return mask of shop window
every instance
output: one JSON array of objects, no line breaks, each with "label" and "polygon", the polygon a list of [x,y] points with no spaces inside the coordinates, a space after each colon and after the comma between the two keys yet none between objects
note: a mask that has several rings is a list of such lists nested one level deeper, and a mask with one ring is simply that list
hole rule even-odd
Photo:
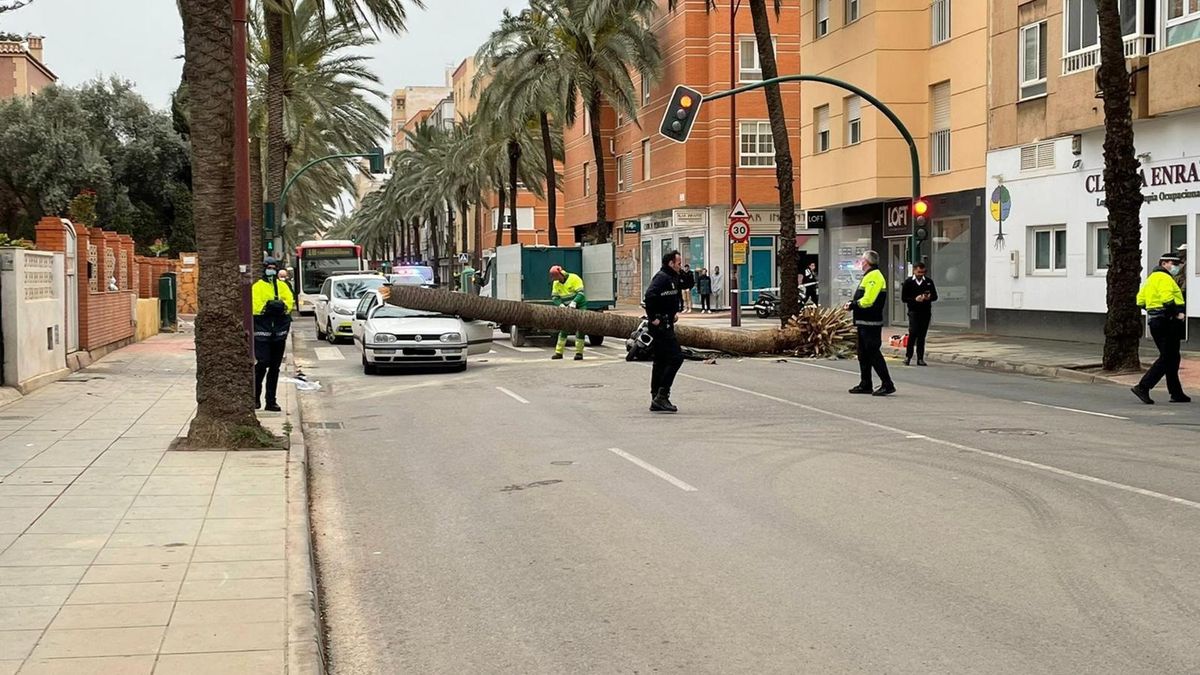
[{"label": "shop window", "polygon": [[1200,39],[1200,0],[1167,0],[1166,40],[1169,47],[1193,40]]},{"label": "shop window", "polygon": [[949,81],[932,86],[930,98],[932,111],[931,141],[931,173],[945,173],[951,171],[951,145],[950,102],[951,94]]},{"label": "shop window", "polygon": [[931,15],[932,15],[932,25],[931,29],[932,37],[932,44],[937,45],[947,41],[951,38],[951,0],[933,0]]},{"label": "shop window", "polygon": [[775,149],[769,121],[741,121],[740,126],[740,166],[749,168],[760,167],[775,167]]},{"label": "shop window", "polygon": [[815,109],[814,114],[815,123],[814,125],[815,135],[814,142],[815,152],[819,153],[828,151],[831,147],[831,138],[829,124],[829,106],[825,105]]},{"label": "shop window", "polygon": [[1089,223],[1089,273],[1095,275],[1106,273],[1109,265],[1110,257],[1109,245],[1110,233],[1107,222]]},{"label": "shop window", "polygon": [[815,34],[816,38],[820,38],[828,34],[830,29],[829,10],[829,0],[816,0],[815,7]]},{"label": "shop window", "polygon": [[1046,77],[1047,73],[1047,22],[1043,21],[1038,23],[1022,27],[1020,31],[1020,80],[1019,99],[1025,100],[1045,95],[1047,91]]},{"label": "shop window", "polygon": [[1067,232],[1065,226],[1055,226],[1030,229],[1030,246],[1033,250],[1030,273],[1034,275],[1066,275],[1066,268]]},{"label": "shop window", "polygon": [[845,98],[846,134],[846,145],[852,145],[860,143],[862,139],[861,116],[861,106],[862,98],[856,95]]}]

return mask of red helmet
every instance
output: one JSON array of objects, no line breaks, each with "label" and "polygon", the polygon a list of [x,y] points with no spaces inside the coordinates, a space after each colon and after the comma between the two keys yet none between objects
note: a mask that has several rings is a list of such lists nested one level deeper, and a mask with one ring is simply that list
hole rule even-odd
[{"label": "red helmet", "polygon": [[565,273],[562,267],[558,265],[553,265],[549,270],[549,275],[552,277],[565,276]]}]

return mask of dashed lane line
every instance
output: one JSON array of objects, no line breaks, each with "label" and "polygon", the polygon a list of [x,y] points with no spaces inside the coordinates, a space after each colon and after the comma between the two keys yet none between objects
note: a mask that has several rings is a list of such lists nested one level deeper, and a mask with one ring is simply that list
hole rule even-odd
[{"label": "dashed lane line", "polygon": [[649,472],[654,475],[670,483],[676,487],[686,492],[696,492],[697,488],[685,482],[665,471],[641,459],[618,448],[609,448],[609,451]]},{"label": "dashed lane line", "polygon": [[503,387],[497,386],[496,388],[497,390],[522,404],[528,404],[531,402],[526,399],[522,397],[508,389]]}]

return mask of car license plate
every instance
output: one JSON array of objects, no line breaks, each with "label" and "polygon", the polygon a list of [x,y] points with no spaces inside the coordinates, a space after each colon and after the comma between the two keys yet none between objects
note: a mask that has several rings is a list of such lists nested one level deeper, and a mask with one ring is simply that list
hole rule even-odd
[{"label": "car license plate", "polygon": [[374,349],[373,352],[380,355],[388,355],[395,354],[396,350],[394,349]]}]

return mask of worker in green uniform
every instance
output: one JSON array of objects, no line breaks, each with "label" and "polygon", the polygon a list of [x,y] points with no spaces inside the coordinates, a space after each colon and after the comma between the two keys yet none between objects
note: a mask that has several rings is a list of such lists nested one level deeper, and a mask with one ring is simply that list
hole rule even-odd
[{"label": "worker in green uniform", "polygon": [[277,401],[277,385],[292,320],[291,313],[295,308],[294,295],[288,283],[278,278],[279,266],[275,258],[267,258],[264,262],[263,276],[251,287],[254,337],[256,407],[262,407],[264,377],[266,381],[266,410],[274,412],[282,411]]},{"label": "worker in green uniform", "polygon": [[1145,404],[1154,404],[1149,393],[1165,376],[1171,402],[1186,403],[1192,401],[1183,391],[1179,376],[1179,369],[1181,361],[1180,344],[1184,336],[1186,316],[1184,296],[1176,280],[1183,272],[1183,259],[1176,253],[1167,253],[1160,258],[1158,267],[1150,273],[1136,296],[1137,305],[1146,310],[1151,335],[1159,352],[1159,357],[1131,391]]},{"label": "worker in green uniform", "polygon": [[[581,277],[573,273],[566,272],[561,266],[556,265],[551,267],[549,273],[552,280],[552,301],[555,306],[566,306],[572,308],[586,308],[586,299],[584,283]],[[559,333],[553,360],[562,360],[568,335],[565,330]],[[580,331],[575,338],[575,361],[583,360],[585,335]]]},{"label": "worker in green uniform", "polygon": [[[851,301],[845,305],[845,310],[853,312],[853,319],[857,332],[857,346],[860,371],[860,383],[848,392],[852,394],[872,394],[876,396],[887,396],[897,392],[881,351],[884,310],[887,305],[886,280],[879,268],[879,255],[874,251],[866,251],[860,260],[860,267],[864,275]],[[872,390],[872,369],[881,378],[880,388]]]}]

